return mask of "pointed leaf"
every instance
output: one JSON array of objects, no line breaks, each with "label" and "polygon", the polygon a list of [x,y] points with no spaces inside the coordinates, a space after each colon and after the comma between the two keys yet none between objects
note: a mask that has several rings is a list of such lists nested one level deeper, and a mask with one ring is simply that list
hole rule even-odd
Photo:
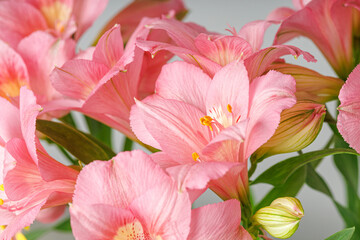
[{"label": "pointed leaf", "polygon": [[107,160],[111,158],[116,155],[110,150],[105,148],[105,145],[101,146],[98,142],[94,141],[94,138],[79,131],[71,126],[60,123],[43,120],[37,120],[37,125],[36,123],[37,130],[44,134],[56,143],[62,146],[81,161],[87,164],[95,160]]},{"label": "pointed leaf", "polygon": [[306,181],[307,185],[314,189],[315,190],[319,191],[325,194],[331,198],[333,198],[333,196],[330,189],[329,188],[326,183],[321,176],[317,173],[312,165],[313,164],[307,164],[307,172]]},{"label": "pointed leaf", "polygon": [[325,239],[326,240],[350,240],[355,230],[355,227],[351,227],[353,228],[348,228],[340,231],[336,233]]},{"label": "pointed leaf", "polygon": [[283,185],[275,187],[269,192],[255,208],[254,212],[255,212],[259,209],[266,206],[269,206],[271,202],[277,198],[282,197],[295,197],[305,182],[306,176],[306,169],[305,165],[297,170],[290,176],[289,177]]},{"label": "pointed leaf", "polygon": [[349,149],[344,149],[341,148],[337,149],[326,149],[307,153],[294,157],[288,159],[280,162],[274,165],[261,174],[257,179],[252,182],[252,184],[261,183],[268,183],[274,186],[278,186],[279,185],[284,184],[289,177],[294,171],[308,163],[315,161],[330,155],[339,154],[347,154],[360,155],[356,151]]}]

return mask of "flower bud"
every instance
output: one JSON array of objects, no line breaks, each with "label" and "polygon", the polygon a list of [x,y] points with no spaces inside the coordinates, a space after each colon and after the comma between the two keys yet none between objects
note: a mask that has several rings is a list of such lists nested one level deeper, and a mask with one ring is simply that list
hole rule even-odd
[{"label": "flower bud", "polygon": [[284,110],[281,114],[280,123],[273,136],[252,155],[252,160],[258,161],[270,156],[277,154],[298,151],[309,145],[316,137],[321,129],[324,118],[326,111],[325,105],[307,101],[303,101],[295,104],[292,108]]},{"label": "flower bud", "polygon": [[286,64],[273,64],[270,68],[274,70],[278,71],[284,74],[288,74],[293,76],[296,81],[296,96],[298,101],[308,100],[313,101],[320,103],[325,103],[329,101],[337,99],[339,92],[341,88],[344,83],[341,79],[336,78],[322,75],[317,72],[307,68],[295,65],[284,63]]},{"label": "flower bud", "polygon": [[297,229],[300,221],[304,214],[304,211],[300,202],[298,199],[291,197],[283,197],[275,200],[270,204],[270,206],[259,209],[252,218],[254,224],[259,226],[267,231],[271,236],[278,238],[283,239],[291,237]]}]

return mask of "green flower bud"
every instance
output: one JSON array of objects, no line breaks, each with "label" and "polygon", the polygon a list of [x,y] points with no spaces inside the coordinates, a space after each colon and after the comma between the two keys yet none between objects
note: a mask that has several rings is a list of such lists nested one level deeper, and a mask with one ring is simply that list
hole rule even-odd
[{"label": "green flower bud", "polygon": [[291,197],[283,197],[275,200],[267,207],[262,208],[255,213],[252,218],[253,224],[259,226],[267,231],[271,236],[282,239],[288,238],[292,236],[298,228],[300,220],[304,215],[304,211],[300,202],[298,199]]},{"label": "green flower bud", "polygon": [[306,147],[314,141],[321,129],[324,118],[326,111],[325,105],[307,101],[299,102],[289,109],[284,110],[281,114],[281,118],[280,123],[273,136],[252,155],[252,160],[257,161],[276,154],[293,152],[298,151]]},{"label": "green flower bud", "polygon": [[320,103],[325,103],[329,101],[337,99],[339,92],[341,88],[344,83],[344,81],[338,78],[331,77],[322,75],[317,72],[307,68],[301,66],[284,63],[280,63],[271,65],[269,69],[278,71],[282,73],[292,75],[296,81],[296,92],[295,94],[298,100],[298,101],[309,100],[314,101]]}]

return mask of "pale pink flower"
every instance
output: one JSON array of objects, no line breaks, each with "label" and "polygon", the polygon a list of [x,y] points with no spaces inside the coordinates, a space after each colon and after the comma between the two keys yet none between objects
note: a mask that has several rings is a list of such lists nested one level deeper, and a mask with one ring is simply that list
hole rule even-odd
[{"label": "pale pink flower", "polygon": [[316,61],[311,55],[293,46],[283,45],[276,45],[260,50],[262,44],[264,32],[271,23],[268,21],[256,21],[245,25],[238,33],[233,29],[231,30],[232,36],[218,34],[209,32],[204,28],[193,23],[185,23],[171,19],[157,19],[146,26],[151,29],[160,29],[166,31],[169,37],[174,41],[170,43],[166,42],[143,40],[139,39],[137,45],[146,51],[149,51],[152,55],[156,55],[160,50],[166,50],[175,54],[187,62],[191,63],[199,67],[211,77],[224,66],[234,61],[244,60],[244,63],[247,68],[249,76],[251,80],[259,76],[264,73],[267,67],[281,56],[290,54],[296,57],[302,54],[307,61]]},{"label": "pale pink flower", "polygon": [[141,99],[154,92],[155,81],[162,67],[172,55],[165,52],[153,60],[150,55],[134,45],[137,38],[143,39],[168,37],[164,34],[160,34],[143,27],[151,19],[144,19],[136,30],[124,49],[121,33],[119,25],[115,26],[104,34],[97,44],[91,60],[77,59],[66,62],[61,68],[56,68],[53,72],[51,76],[54,87],[60,92],[67,96],[81,101],[81,106],[80,111],[120,131],[132,139],[137,139],[130,129],[129,120],[130,109],[134,102],[134,98]]},{"label": "pale pink flower", "polygon": [[339,98],[341,103],[338,108],[339,112],[338,118],[337,127],[339,131],[345,140],[347,142],[351,145],[349,146],[353,148],[358,152],[360,152],[360,120],[359,122],[360,114],[360,98],[359,94],[360,84],[360,65],[358,65],[352,72],[343,86],[340,91]]},{"label": "pale pink flower", "polygon": [[39,30],[48,32],[57,37],[68,38],[74,33],[77,40],[92,24],[95,19],[99,16],[106,6],[107,0],[36,0],[18,0],[16,1],[6,0],[4,1],[0,1],[0,23],[1,29],[0,34],[0,38],[11,46],[16,47],[19,42],[24,38],[28,36],[32,33]]},{"label": "pale pink flower", "polygon": [[[242,61],[236,61],[227,65],[216,73],[212,79],[199,68],[185,62],[176,62],[164,66],[156,84],[156,94],[140,101],[132,108],[131,117],[132,128],[136,135],[141,141],[163,151],[155,154],[153,158],[178,180],[181,189],[203,189],[211,179],[218,179],[210,183],[210,187],[220,196],[224,199],[234,198],[241,199],[246,205],[248,188],[247,167],[247,160],[252,153],[272,136],[279,123],[281,111],[292,106],[295,102],[295,81],[291,76],[272,71],[263,76],[256,78],[250,83],[246,69]],[[225,172],[229,173],[219,179]]]},{"label": "pale pink flower", "polygon": [[359,6],[360,4],[358,1],[337,0],[315,0],[301,3],[301,1],[295,1],[298,11],[288,10],[288,14],[283,14],[284,10],[276,10],[270,14],[268,19],[275,20],[283,20],[277,33],[274,44],[282,44],[298,36],[303,36],[311,39],[324,55],[332,67],[340,78],[345,79],[357,63],[356,56],[358,48],[354,41],[354,35],[359,36],[359,26],[360,16],[358,12],[350,6]]},{"label": "pale pink flower", "polygon": [[151,239],[195,240],[202,239],[252,239],[248,233],[240,226],[240,205],[238,201],[232,200],[191,210],[191,202],[186,191],[182,192],[178,190],[174,181],[147,155],[140,151],[134,151],[120,153],[110,161],[96,161],[84,167],[79,175],[73,201],[70,208],[71,221],[74,237],[79,240],[84,239],[102,240],[111,239],[140,239],[144,240]]},{"label": "pale pink flower", "polygon": [[[0,124],[0,147],[2,155],[0,155],[0,182],[1,186],[0,197],[0,225],[8,225],[0,236],[1,239],[8,240],[23,228],[30,225],[35,219],[40,210],[65,204],[71,201],[78,172],[61,164],[48,155],[35,135],[35,122],[38,115],[41,110],[40,106],[36,104],[36,99],[31,91],[23,87],[20,92],[19,110],[4,98],[0,98],[0,103],[4,115],[1,119]],[[55,220],[60,214],[52,214],[52,220]],[[48,215],[46,221],[51,220]]]},{"label": "pale pink flower", "polygon": [[50,82],[49,75],[56,65],[61,65],[66,61],[75,57],[75,42],[71,39],[64,40],[58,39],[45,32],[37,31],[21,40],[16,49],[11,48],[8,44],[0,40],[0,96],[5,98],[17,106],[21,86],[26,86],[33,91],[37,99],[37,103],[42,105],[45,109],[44,113],[53,117],[58,117],[67,112],[65,110],[79,106],[79,102],[68,99],[54,89]]}]

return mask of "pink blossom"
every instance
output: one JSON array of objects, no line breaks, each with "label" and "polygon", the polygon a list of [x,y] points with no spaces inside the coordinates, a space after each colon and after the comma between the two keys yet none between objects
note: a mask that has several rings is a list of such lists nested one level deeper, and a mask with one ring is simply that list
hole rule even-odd
[{"label": "pink blossom", "polygon": [[[278,9],[269,16],[269,19],[283,20],[276,36],[275,44],[282,44],[298,36],[303,36],[312,40],[321,51],[340,78],[345,79],[357,63],[354,60],[356,51],[353,47],[357,48],[354,42],[354,35],[359,35],[358,24],[356,27],[354,24],[359,21],[359,16],[350,6],[354,5],[354,1],[338,0],[315,0],[311,1],[305,1],[305,4],[300,1],[295,1],[298,11],[289,10],[289,14],[282,14]],[[350,2],[350,4],[345,3]]]},{"label": "pink blossom", "polygon": [[174,41],[170,43],[166,42],[143,40],[139,39],[137,45],[146,51],[149,51],[152,55],[156,55],[159,51],[164,50],[170,51],[180,57],[187,62],[191,63],[199,67],[211,77],[224,66],[234,61],[244,60],[244,63],[247,68],[249,76],[251,80],[264,73],[267,67],[281,56],[290,54],[296,57],[302,54],[307,61],[315,61],[312,55],[293,46],[283,45],[276,45],[260,50],[262,43],[264,32],[271,23],[268,21],[257,21],[246,24],[238,33],[233,29],[231,30],[232,36],[222,35],[208,32],[206,29],[193,23],[184,23],[171,19],[157,19],[146,26],[151,29],[160,29],[166,31],[169,37]]},{"label": "pink blossom", "polygon": [[216,73],[212,79],[199,68],[185,62],[176,62],[164,66],[156,84],[156,94],[136,103],[131,112],[131,126],[137,137],[144,143],[159,149],[164,152],[154,154],[153,158],[178,180],[183,189],[203,189],[210,180],[219,179],[210,183],[210,187],[220,196],[224,199],[234,198],[241,199],[246,204],[248,186],[246,161],[252,153],[272,136],[279,123],[281,111],[292,106],[295,102],[295,80],[290,76],[272,71],[263,76],[256,78],[250,83],[246,69],[242,61],[236,61],[227,65]]},{"label": "pink blossom", "polygon": [[53,36],[63,38],[68,38],[76,32],[76,40],[91,26],[93,22],[100,14],[106,6],[108,0],[98,0],[94,1],[84,0],[22,0],[16,1],[6,0],[4,1],[0,1],[0,23],[1,27],[0,38],[11,46],[15,48],[21,40],[36,31],[45,31],[52,34]]},{"label": "pink blossom", "polygon": [[142,27],[150,21],[150,19],[144,19],[136,30],[124,49],[119,25],[115,26],[104,34],[98,43],[95,49],[91,60],[77,59],[66,62],[61,68],[56,68],[53,72],[51,76],[54,87],[60,92],[67,96],[81,101],[81,107],[80,111],[120,131],[132,139],[137,139],[130,129],[129,120],[130,109],[134,102],[134,97],[141,99],[153,93],[155,82],[161,68],[168,60],[173,55],[166,53],[162,54],[153,60],[149,53],[145,53],[134,45],[137,38],[142,39],[162,38],[167,36],[154,31],[150,33],[149,29]]},{"label": "pink blossom", "polygon": [[240,226],[240,205],[238,201],[232,200],[222,203],[209,205],[191,211],[191,202],[187,193],[178,190],[174,181],[147,155],[140,151],[120,153],[110,161],[96,161],[84,167],[79,176],[76,186],[73,202],[70,208],[72,230],[76,239],[97,239],[101,240],[108,239],[172,239],[176,240],[193,239],[252,239],[248,233]]},{"label": "pink blossom", "polygon": [[[0,157],[0,181],[2,190],[0,192],[0,225],[8,225],[0,236],[1,239],[8,240],[20,230],[33,222],[41,209],[63,205],[71,201],[78,172],[61,164],[48,155],[35,135],[35,124],[36,118],[41,110],[40,106],[36,104],[36,99],[31,91],[23,87],[20,92],[19,109],[3,98],[0,98],[0,103],[2,107],[4,115],[1,119],[0,124],[0,147],[2,154]],[[58,214],[49,219],[49,214],[47,220],[54,220],[60,215]]]},{"label": "pink blossom", "polygon": [[359,94],[360,84],[360,65],[358,65],[352,72],[343,86],[340,91],[339,98],[341,103],[338,108],[339,112],[338,118],[337,127],[339,131],[345,140],[347,142],[351,145],[349,146],[353,148],[358,152],[360,152],[360,128],[359,124],[360,106],[360,98]]}]

